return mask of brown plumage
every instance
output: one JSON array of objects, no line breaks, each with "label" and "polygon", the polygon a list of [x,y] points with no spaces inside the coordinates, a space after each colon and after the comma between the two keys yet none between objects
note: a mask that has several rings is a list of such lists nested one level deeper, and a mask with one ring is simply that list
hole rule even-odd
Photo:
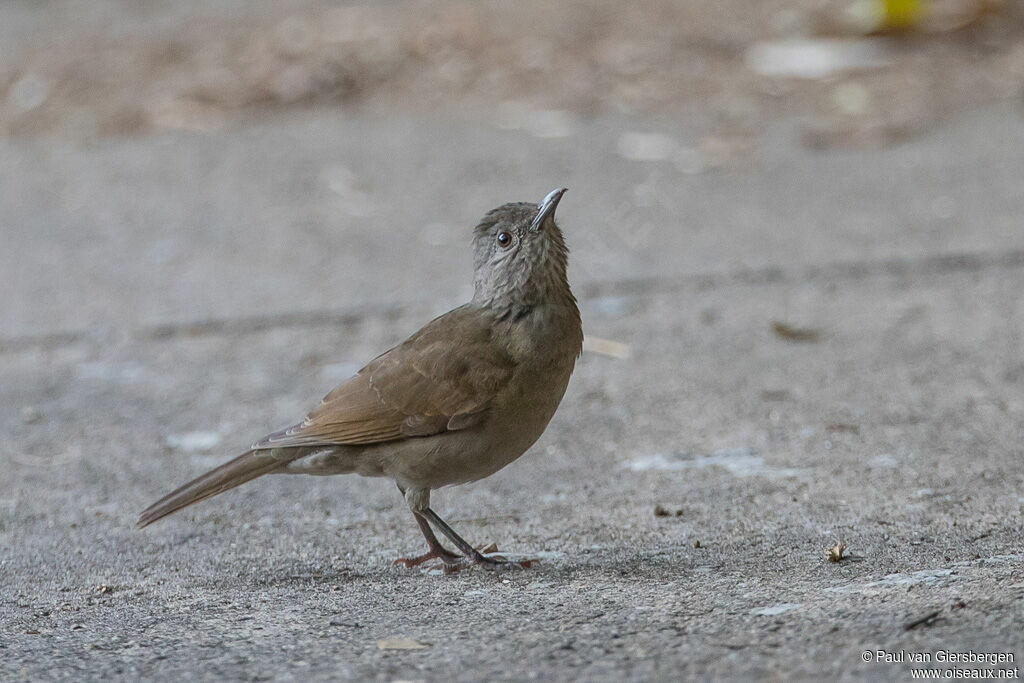
[{"label": "brown plumage", "polygon": [[565,190],[556,190],[539,205],[507,204],[487,214],[474,233],[475,293],[472,301],[430,322],[409,339],[373,360],[350,380],[333,390],[299,424],[263,437],[248,452],[172,492],[144,511],[138,521],[140,527],[267,473],[333,474],[355,472],[369,476],[389,476],[397,482],[429,544],[428,554],[404,562],[411,565],[436,556],[452,566],[459,557],[441,546],[429,527],[431,523],[451,539],[472,562],[492,563],[457,535],[429,507],[430,489],[484,478],[520,456],[542,433],[563,395],[582,342],[579,313],[566,278],[566,247],[553,212]]},{"label": "brown plumage", "polygon": [[[507,383],[513,374],[514,362],[493,339],[493,327],[469,307],[460,307],[432,321],[402,344],[381,355],[365,367],[352,379],[334,390],[299,424],[267,436],[254,444],[254,448],[299,446],[368,444],[406,437],[419,437],[468,427],[483,418],[494,397]],[[459,331],[457,340],[448,339],[453,329]]]},{"label": "brown plumage", "polygon": [[180,509],[227,491],[255,478],[281,468],[282,462],[271,457],[269,452],[249,451],[182,486],[154,503],[141,514],[137,522],[137,527],[142,528]]}]

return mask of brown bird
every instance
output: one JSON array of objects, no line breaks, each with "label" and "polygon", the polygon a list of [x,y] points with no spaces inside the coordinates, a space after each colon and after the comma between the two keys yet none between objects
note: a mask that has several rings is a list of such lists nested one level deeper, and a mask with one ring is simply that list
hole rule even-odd
[{"label": "brown bird", "polygon": [[[364,476],[389,477],[396,482],[428,543],[428,552],[418,557],[395,560],[411,567],[439,557],[449,569],[464,563],[501,564],[505,560],[485,556],[452,530],[429,506],[432,489],[475,481],[493,474],[522,455],[542,434],[560,403],[583,344],[580,313],[567,280],[567,247],[553,216],[566,188],[554,190],[540,204],[508,203],[487,213],[473,231],[474,293],[471,301],[431,321],[407,340],[376,358],[349,380],[329,393],[300,423],[259,439],[246,453],[205,474],[160,499],[142,513],[137,523],[140,528],[187,506],[219,494],[267,473],[290,473],[324,475],[356,473]],[[431,525],[451,540],[463,556],[446,549],[434,535]]]}]

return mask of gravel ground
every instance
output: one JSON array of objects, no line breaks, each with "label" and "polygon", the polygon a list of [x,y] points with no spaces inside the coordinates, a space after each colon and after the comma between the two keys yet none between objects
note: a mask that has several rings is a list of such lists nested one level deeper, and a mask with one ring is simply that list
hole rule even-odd
[{"label": "gravel ground", "polygon": [[[365,116],[317,110],[208,135],[175,133],[91,143],[0,139],[0,332],[0,464],[0,679],[338,678],[387,680],[776,678],[873,680],[909,677],[911,664],[878,662],[876,653],[1011,653],[1012,664],[956,666],[1010,671],[1024,654],[1024,573],[1022,562],[1024,382],[1024,241],[1020,179],[1024,125],[1017,110],[1005,106],[967,114],[900,146],[877,152],[807,150],[792,121],[765,127],[735,166],[693,169],[686,154],[709,130],[699,119],[597,117],[558,139],[441,117]],[[552,428],[526,457],[488,480],[440,493],[436,506],[472,541],[543,558],[533,570],[446,576],[390,567],[392,558],[420,550],[421,538],[394,488],[383,480],[283,477],[262,479],[143,531],[132,530],[135,514],[152,499],[299,415],[354,368],[468,294],[468,231],[482,212],[503,201],[535,199],[562,183],[572,188],[560,209],[588,335],[628,345],[628,358],[585,353]],[[844,560],[830,563],[826,550],[846,543]]]}]

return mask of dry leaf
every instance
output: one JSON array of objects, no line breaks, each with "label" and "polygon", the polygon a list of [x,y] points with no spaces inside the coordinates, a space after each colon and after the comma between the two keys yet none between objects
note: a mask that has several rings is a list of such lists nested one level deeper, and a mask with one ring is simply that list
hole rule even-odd
[{"label": "dry leaf", "polygon": [[845,558],[845,552],[847,548],[846,544],[842,542],[838,542],[826,551],[826,556],[829,562],[836,563],[842,562]]},{"label": "dry leaf", "polygon": [[861,429],[856,425],[844,423],[831,423],[826,425],[826,432],[835,433],[844,433],[859,434]]},{"label": "dry leaf", "polygon": [[630,348],[627,344],[610,340],[590,336],[586,336],[583,343],[583,350],[586,352],[595,353],[621,359],[629,358],[630,354]]},{"label": "dry leaf", "polygon": [[674,516],[677,517],[682,516],[684,510],[680,509],[672,510],[660,504],[657,504],[654,509],[653,514],[657,517],[670,517]]},{"label": "dry leaf", "polygon": [[400,636],[396,636],[383,639],[377,641],[377,645],[380,650],[412,650],[425,649],[431,646],[429,643],[422,643],[413,639]]},{"label": "dry leaf", "polygon": [[760,396],[763,401],[787,401],[791,396],[790,392],[786,390],[763,390]]},{"label": "dry leaf", "polygon": [[777,336],[784,339],[801,342],[815,342],[820,340],[822,336],[821,330],[813,328],[803,328],[795,327],[779,321],[772,321],[772,329]]}]

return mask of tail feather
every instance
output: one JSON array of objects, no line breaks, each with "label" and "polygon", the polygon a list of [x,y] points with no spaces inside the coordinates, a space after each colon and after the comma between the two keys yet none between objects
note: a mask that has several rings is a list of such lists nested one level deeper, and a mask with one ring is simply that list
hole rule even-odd
[{"label": "tail feather", "polygon": [[285,465],[283,461],[272,457],[269,451],[250,451],[202,475],[165,496],[142,512],[135,527],[141,528],[188,506],[224,492]]}]

